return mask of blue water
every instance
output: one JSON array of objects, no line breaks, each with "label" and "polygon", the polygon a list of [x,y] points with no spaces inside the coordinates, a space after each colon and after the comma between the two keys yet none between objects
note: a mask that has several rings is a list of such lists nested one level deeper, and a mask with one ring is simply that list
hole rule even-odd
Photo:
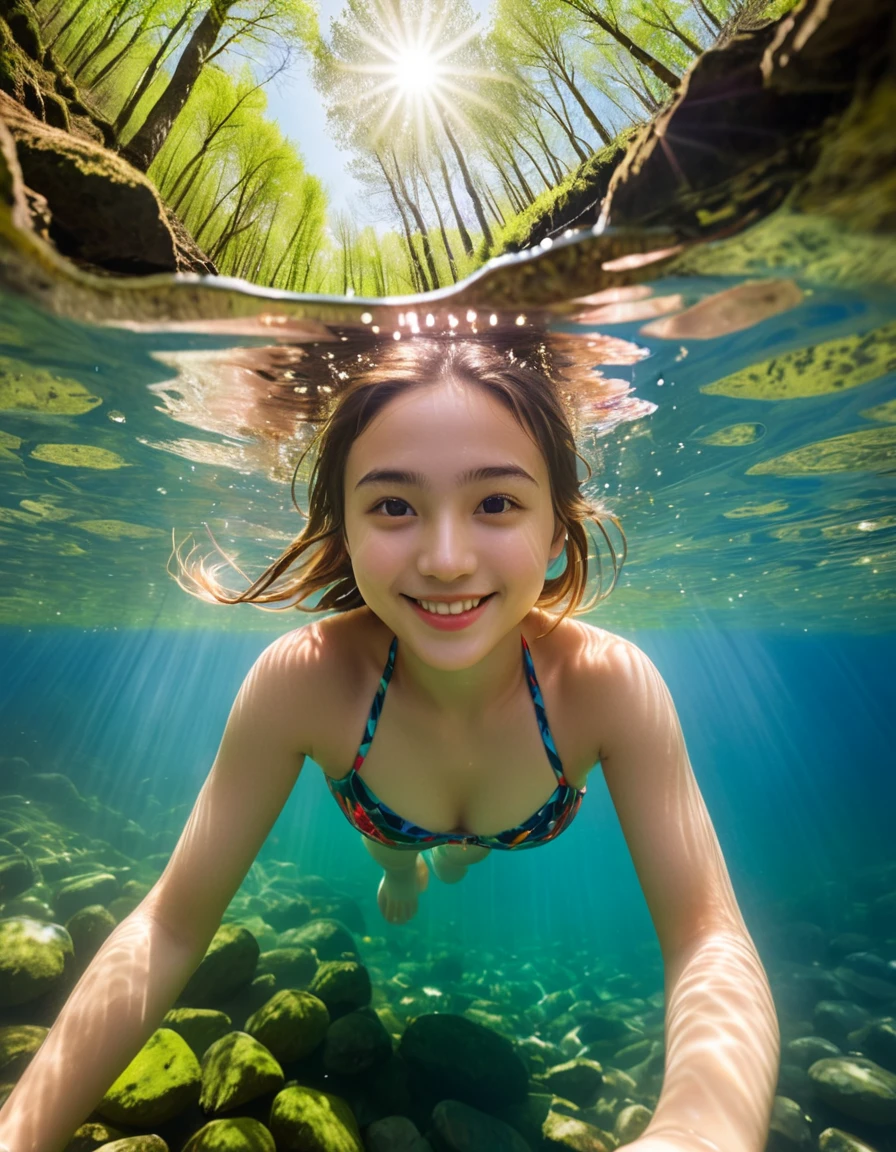
[{"label": "blue water", "polygon": [[[892,725],[896,696],[891,636],[784,636],[764,633],[679,630],[629,634],[659,666],[676,702],[696,775],[711,813],[745,917],[758,939],[776,925],[779,903],[797,895],[807,900],[866,866],[892,859],[896,791]],[[267,640],[261,636],[167,631],[86,634],[65,629],[7,630],[0,633],[0,695],[5,754],[23,756],[41,770],[65,772],[84,795],[95,795],[140,823],[149,795],[180,812],[180,825],[206,777],[238,685]],[[432,943],[449,939],[466,947],[525,946],[540,938],[565,939],[620,957],[655,946],[644,901],[599,770],[593,771],[580,815],[565,835],[536,853],[494,854],[459,886],[429,885],[414,925]],[[380,873],[329,796],[317,766],[310,759],[258,859],[294,860],[302,872],[321,875],[359,897],[370,933],[401,936],[409,929],[389,926],[379,916],[373,898]],[[831,929],[838,915],[846,922],[849,908],[828,908]]]}]

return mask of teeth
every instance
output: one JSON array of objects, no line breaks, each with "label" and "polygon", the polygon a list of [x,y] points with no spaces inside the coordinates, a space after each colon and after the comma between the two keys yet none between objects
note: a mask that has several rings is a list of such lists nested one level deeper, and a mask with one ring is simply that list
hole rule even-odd
[{"label": "teeth", "polygon": [[469,610],[479,605],[482,599],[469,599],[448,604],[443,602],[433,602],[422,600],[416,601],[427,611],[435,614],[446,615],[456,615]]}]

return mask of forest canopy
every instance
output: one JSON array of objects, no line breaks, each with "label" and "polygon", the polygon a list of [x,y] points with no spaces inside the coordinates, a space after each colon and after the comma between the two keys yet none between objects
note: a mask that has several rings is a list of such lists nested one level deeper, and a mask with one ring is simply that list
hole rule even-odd
[{"label": "forest canopy", "polygon": [[[106,121],[115,147],[148,177],[219,271],[271,287],[303,292],[378,296],[430,290],[452,284],[525,236],[525,223],[574,186],[582,170],[659,111],[674,95],[686,70],[703,51],[738,31],[783,14],[794,0],[493,0],[483,17],[465,0],[348,0],[325,28],[314,0],[39,0],[37,10],[45,41],[72,76],[84,103]],[[284,85],[325,107],[328,134],[345,156],[362,194],[337,207],[327,174],[311,171],[303,154],[301,106],[287,126],[269,110],[271,86]]]}]

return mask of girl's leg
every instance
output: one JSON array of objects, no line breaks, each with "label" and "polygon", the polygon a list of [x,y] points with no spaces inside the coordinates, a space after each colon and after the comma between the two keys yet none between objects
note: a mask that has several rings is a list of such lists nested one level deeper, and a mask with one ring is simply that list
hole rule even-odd
[{"label": "girl's leg", "polygon": [[471,845],[443,845],[432,849],[430,854],[433,871],[442,882],[452,884],[459,882],[465,876],[468,866],[482,861],[491,852],[489,848]]},{"label": "girl's leg", "polygon": [[385,871],[379,886],[377,898],[379,907],[385,919],[392,923],[404,923],[413,917],[417,910],[418,894],[426,888],[429,878],[429,873],[425,862],[420,853],[412,849],[396,849],[377,843],[362,835],[362,841],[372,857]]}]

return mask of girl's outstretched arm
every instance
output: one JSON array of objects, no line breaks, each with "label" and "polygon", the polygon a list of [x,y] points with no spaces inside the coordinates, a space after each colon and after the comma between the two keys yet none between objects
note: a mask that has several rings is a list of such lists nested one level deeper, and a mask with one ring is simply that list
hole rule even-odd
[{"label": "girl's outstretched arm", "polygon": [[303,718],[311,715],[317,645],[312,642],[313,625],[274,642],[260,657],[243,684],[232,709],[216,759],[163,875],[139,906],[112,933],[78,982],[40,1049],[0,1112],[0,1143],[13,1152],[59,1152],[158,1025],[201,960],[225,910],[292,789],[304,760],[303,732],[311,731]]},{"label": "girl's outstretched arm", "polygon": [[779,1037],[776,1015],[766,974],[742,918],[714,829],[693,773],[672,699],[656,668],[634,645],[612,638],[595,661],[603,700],[600,756],[605,777],[658,936],[664,962],[666,1009],[666,1060],[663,1086],[655,1113],[645,1133],[630,1146],[648,1152],[763,1152],[766,1142],[778,1071]]}]

